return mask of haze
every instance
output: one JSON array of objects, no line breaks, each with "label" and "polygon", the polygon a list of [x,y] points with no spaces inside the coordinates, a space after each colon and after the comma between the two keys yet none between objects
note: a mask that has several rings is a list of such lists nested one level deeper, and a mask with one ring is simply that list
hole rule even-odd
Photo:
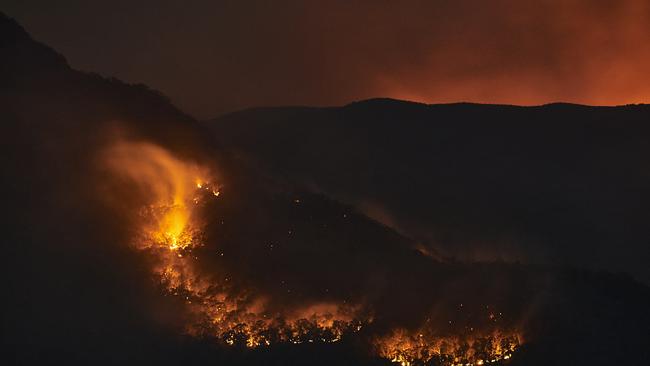
[{"label": "haze", "polygon": [[612,105],[647,102],[650,96],[650,49],[638,46],[650,42],[650,3],[642,0],[558,0],[520,1],[514,0],[406,1],[193,1],[173,2],[147,1],[22,1],[10,0],[3,8],[27,27],[35,38],[50,45],[67,57],[72,67],[151,86],[169,96],[174,103],[196,117],[205,119],[247,107],[283,105],[334,105],[371,97],[384,96],[432,103],[464,101],[529,105],[560,101],[589,104]]}]

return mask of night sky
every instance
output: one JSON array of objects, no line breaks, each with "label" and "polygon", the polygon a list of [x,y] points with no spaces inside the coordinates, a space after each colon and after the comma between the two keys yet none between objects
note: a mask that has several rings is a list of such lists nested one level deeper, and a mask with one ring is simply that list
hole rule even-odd
[{"label": "night sky", "polygon": [[613,105],[644,102],[650,97],[650,49],[642,46],[650,42],[650,3],[643,0],[553,0],[523,1],[515,0],[407,1],[175,1],[92,1],[74,0],[44,1],[11,0],[3,2],[3,10],[26,27],[35,38],[49,45],[67,57],[72,67],[119,78],[132,83],[144,83],[162,92],[183,110],[200,119],[213,118],[223,113],[254,106],[297,105],[334,105],[371,97],[383,96],[434,103],[462,101],[514,104],[539,104],[557,101],[604,105]]}]

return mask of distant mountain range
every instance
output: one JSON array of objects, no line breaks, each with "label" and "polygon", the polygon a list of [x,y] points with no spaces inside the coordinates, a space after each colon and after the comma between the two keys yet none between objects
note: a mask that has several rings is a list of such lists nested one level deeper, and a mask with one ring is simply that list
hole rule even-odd
[{"label": "distant mountain range", "polygon": [[428,105],[388,99],[374,99],[331,108],[290,107],[284,108],[256,108],[230,114],[207,122],[224,148],[237,152],[242,162],[316,192],[321,192],[353,205],[381,222],[418,241],[431,252],[463,260],[520,262],[575,266],[629,273],[649,284],[650,239],[645,212],[650,205],[650,169],[647,162],[650,152],[650,106],[593,107],[567,104],[553,104],[536,107],[466,104]]}]

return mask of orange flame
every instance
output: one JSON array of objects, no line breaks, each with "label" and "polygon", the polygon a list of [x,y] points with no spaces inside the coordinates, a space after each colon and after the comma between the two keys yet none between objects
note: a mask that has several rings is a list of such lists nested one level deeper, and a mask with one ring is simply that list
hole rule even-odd
[{"label": "orange flame", "polygon": [[194,244],[193,235],[198,224],[193,203],[197,203],[195,188],[195,182],[205,182],[204,178],[209,174],[207,169],[196,164],[183,162],[161,147],[149,143],[139,142],[121,142],[114,144],[106,153],[109,168],[116,172],[121,176],[129,179],[137,184],[142,191],[150,198],[140,214],[143,220],[143,234],[152,240],[143,240],[136,242],[140,249],[156,246],[165,247],[172,251],[185,249]]}]

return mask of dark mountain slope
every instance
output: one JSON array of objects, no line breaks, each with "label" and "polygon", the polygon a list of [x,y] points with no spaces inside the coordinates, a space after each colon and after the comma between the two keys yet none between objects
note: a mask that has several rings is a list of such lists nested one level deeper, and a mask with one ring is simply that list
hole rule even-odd
[{"label": "dark mountain slope", "polygon": [[318,192],[324,192],[351,204],[408,236],[418,239],[435,251],[464,260],[502,260],[579,266],[629,272],[648,283],[650,279],[647,263],[650,259],[650,236],[645,218],[650,202],[650,173],[647,162],[650,152],[650,106],[594,107],[564,104],[529,107],[466,104],[428,105],[382,99],[376,99],[334,108],[264,108],[247,110],[221,117],[208,123],[220,143],[239,154],[242,164],[249,164]]},{"label": "dark mountain slope", "polygon": [[97,152],[118,128],[136,138],[146,138],[192,154],[197,152],[185,147],[197,145],[198,125],[159,94],[143,86],[132,86],[116,80],[72,70],[61,55],[34,40],[14,21],[0,13],[0,126],[3,206],[2,214],[3,234],[2,238],[4,291],[3,295],[2,342],[3,364],[38,364],[87,363],[118,364],[164,360],[167,356],[156,351],[176,338],[174,326],[158,321],[154,303],[160,303],[156,291],[151,287],[142,264],[126,247],[127,237],[111,213],[102,207],[96,193],[102,182],[98,177]]}]

